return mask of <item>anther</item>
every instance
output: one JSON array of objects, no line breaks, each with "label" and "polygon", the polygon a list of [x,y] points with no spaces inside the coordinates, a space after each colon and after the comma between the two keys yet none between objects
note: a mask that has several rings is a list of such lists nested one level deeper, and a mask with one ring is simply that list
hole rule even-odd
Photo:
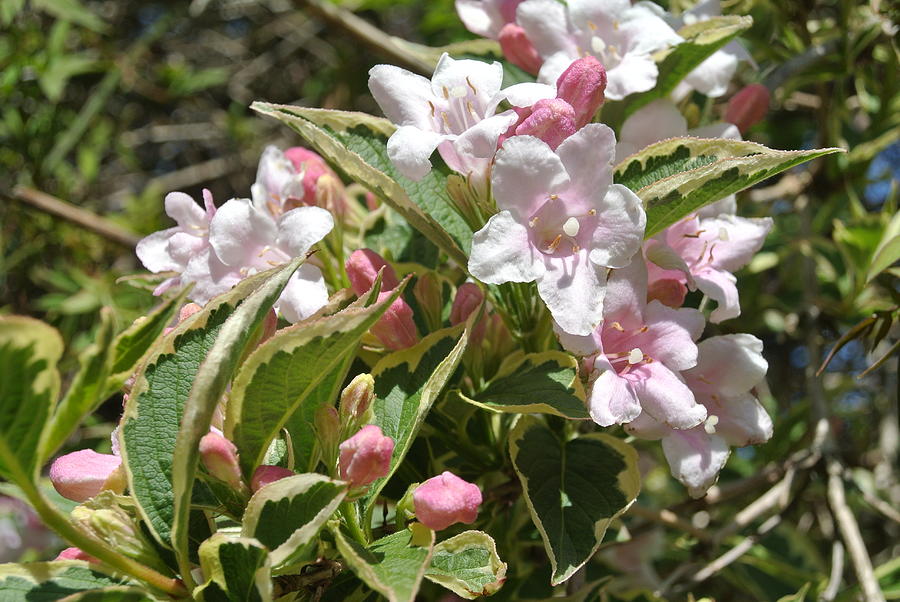
[{"label": "anther", "polygon": [[436,113],[436,109],[433,103],[429,100],[430,101],[427,101],[430,108],[431,116],[434,117]]},{"label": "anther", "polygon": [[723,241],[728,241],[729,237],[727,229],[724,227],[720,227],[719,230],[718,236],[719,240]]},{"label": "anther", "polygon": [[643,333],[647,332],[649,328],[647,325],[643,325],[638,331],[639,333]]},{"label": "anther", "polygon": [[468,76],[465,78],[467,84],[472,91],[473,93],[477,95],[477,90],[470,80]]},{"label": "anther", "polygon": [[536,224],[539,220],[539,217],[535,216],[530,219],[528,223],[530,228],[534,228]]},{"label": "anther", "polygon": [[615,321],[610,324],[610,327],[620,332],[624,332],[624,328],[622,326],[618,321]]},{"label": "anther", "polygon": [[551,201],[559,200],[557,199],[559,198],[557,194],[551,194],[550,193],[549,198]]},{"label": "anther", "polygon": [[442,86],[443,95],[446,100],[449,100],[450,96],[450,94],[448,89],[446,86]]},{"label": "anther", "polygon": [[547,250],[548,253],[554,253],[557,249],[562,239],[562,234],[556,236],[556,238],[548,245]]}]

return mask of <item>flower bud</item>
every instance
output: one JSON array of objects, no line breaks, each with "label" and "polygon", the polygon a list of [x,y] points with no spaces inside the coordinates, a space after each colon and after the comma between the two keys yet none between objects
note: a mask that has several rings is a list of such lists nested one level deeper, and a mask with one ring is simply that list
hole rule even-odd
[{"label": "flower bud", "polygon": [[316,410],[313,420],[321,454],[326,466],[333,467],[335,462],[335,457],[337,445],[341,438],[341,421],[337,410],[330,406],[322,406]]},{"label": "flower bud", "polygon": [[394,447],[394,440],[384,435],[379,427],[375,425],[367,425],[350,438],[340,444],[339,470],[341,478],[349,482],[352,487],[361,487],[369,484],[378,478],[386,476],[389,472],[391,459]]},{"label": "flower bud", "polygon": [[579,129],[591,121],[597,111],[604,101],[604,95],[607,82],[607,74],[602,64],[594,56],[588,55],[573,62],[560,76],[557,81],[557,97],[569,103],[574,110],[575,116],[575,128]]},{"label": "flower bud", "polygon": [[[471,314],[477,310],[484,301],[484,295],[482,289],[475,284],[470,282],[465,282],[458,289],[451,308],[450,321],[453,326],[464,322],[469,318]],[[470,337],[470,343],[475,346],[482,341],[487,327],[487,321],[486,316],[483,316],[474,327]]]},{"label": "flower bud", "polygon": [[770,94],[768,88],[762,84],[756,83],[745,86],[729,100],[723,121],[736,125],[742,133],[746,132],[749,128],[763,119],[768,111],[770,99]]},{"label": "flower bud", "polygon": [[379,254],[369,249],[360,249],[353,252],[346,262],[345,267],[353,289],[357,295],[362,295],[370,290],[379,272],[383,267],[381,292],[392,290],[398,286],[399,282],[395,271]]},{"label": "flower bud", "polygon": [[357,418],[363,415],[369,407],[375,396],[374,387],[374,378],[369,374],[359,374],[342,391],[339,404],[340,415],[346,419],[351,418]]},{"label": "flower bud", "polygon": [[62,550],[54,560],[56,561],[65,560],[80,560],[88,562],[99,562],[97,559],[89,555],[77,547],[70,547]]},{"label": "flower bud", "polygon": [[499,31],[498,40],[504,55],[510,62],[534,76],[538,73],[543,63],[542,59],[523,28],[515,23],[508,23]]},{"label": "flower bud", "polygon": [[255,493],[264,486],[295,474],[293,471],[279,466],[269,465],[260,465],[254,472],[251,481],[251,490]]},{"label": "flower bud", "polygon": [[[397,298],[371,329],[372,332],[386,348],[393,350],[405,349],[414,345],[420,340],[413,317],[413,312],[410,306],[401,298]],[[390,294],[390,290],[380,294],[378,300],[381,301]]]},{"label": "flower bud", "polygon": [[657,300],[663,304],[675,308],[679,308],[683,305],[687,292],[687,287],[681,282],[675,279],[666,278],[654,281],[649,285],[647,295],[647,301]]},{"label": "flower bud", "polygon": [[211,476],[226,483],[234,489],[239,490],[243,489],[243,485],[236,446],[222,435],[212,431],[202,438],[199,445],[199,451],[202,463]]},{"label": "flower bud", "polygon": [[375,194],[370,191],[366,191],[364,196],[365,200],[366,207],[371,211],[375,211],[381,206],[381,202]]},{"label": "flower bud", "polygon": [[119,457],[109,454],[101,454],[89,449],[85,449],[61,456],[54,461],[49,472],[50,480],[57,492],[64,497],[73,501],[82,502],[105,490],[111,490],[117,493],[122,493],[127,485]]},{"label": "flower bud", "polygon": [[442,292],[442,285],[440,280],[434,272],[429,271],[419,276],[413,289],[413,294],[418,304],[418,308],[424,315],[428,327],[432,330],[439,330],[442,324],[443,297]]},{"label": "flower bud", "polygon": [[577,131],[575,109],[566,101],[558,98],[538,100],[533,106],[530,114],[516,126],[515,135],[530,135],[539,138],[545,142],[554,150],[567,138]]},{"label": "flower bud", "polygon": [[418,487],[413,494],[413,500],[417,519],[426,526],[436,531],[444,529],[458,522],[469,524],[475,521],[482,498],[481,490],[475,485],[460,478],[448,470],[439,475],[427,480]]},{"label": "flower bud", "polygon": [[302,174],[303,199],[292,200],[290,206],[286,205],[284,209],[289,210],[302,205],[317,206],[322,207],[340,215],[344,213],[346,206],[346,195],[343,184],[334,172],[317,153],[302,147],[291,147],[284,151],[284,155],[291,163],[298,174]]}]

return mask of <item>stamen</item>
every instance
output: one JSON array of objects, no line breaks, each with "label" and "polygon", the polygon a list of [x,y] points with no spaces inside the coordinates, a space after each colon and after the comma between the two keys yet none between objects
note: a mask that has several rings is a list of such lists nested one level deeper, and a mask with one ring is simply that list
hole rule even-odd
[{"label": "stamen", "polygon": [[443,95],[446,100],[449,100],[450,96],[450,94],[448,89],[446,86],[442,86]]},{"label": "stamen", "polygon": [[533,216],[529,221],[529,227],[534,228],[538,221],[539,221],[539,217],[537,216]]},{"label": "stamen", "polygon": [[259,251],[258,257],[262,257],[264,255],[269,251],[271,247],[269,245],[265,245],[267,246],[264,246],[260,252]]},{"label": "stamen", "polygon": [[556,236],[556,238],[548,245],[547,250],[548,253],[554,253],[557,249],[562,239],[562,234]]},{"label": "stamen", "polygon": [[557,194],[551,194],[550,193],[549,198],[551,201],[559,200],[557,199],[559,198]]},{"label": "stamen", "polygon": [[574,243],[572,243],[572,252],[574,253],[578,253],[581,249],[581,248],[578,244]]},{"label": "stamen", "polygon": [[718,424],[719,420],[718,416],[714,415],[709,415],[704,424],[704,429],[707,434],[712,435],[716,433],[716,425]]},{"label": "stamen", "polygon": [[477,90],[470,80],[468,76],[465,78],[467,84],[472,91],[473,93],[477,95]]},{"label": "stamen", "polygon": [[628,361],[629,365],[639,364],[643,359],[644,355],[640,348],[636,347],[630,351],[628,357]]},{"label": "stamen", "polygon": [[697,378],[702,382],[706,384],[713,385],[713,383],[704,376],[703,375],[699,375]]},{"label": "stamen", "polygon": [[702,234],[706,231],[701,229],[696,232],[697,233],[691,234],[684,234],[683,237],[692,238],[699,238],[701,234]]},{"label": "stamen", "polygon": [[649,328],[647,325],[643,325],[638,331],[638,333],[643,333],[647,332]]},{"label": "stamen", "polygon": [[588,21],[587,25],[592,31],[596,31],[597,29],[597,25],[594,23],[590,21]]},{"label": "stamen", "polygon": [[613,20],[612,24],[614,29],[614,30],[618,30],[620,26],[620,22],[617,20]]},{"label": "stamen", "polygon": [[434,117],[436,113],[436,109],[433,103],[429,100],[430,101],[427,101],[430,108],[432,118],[433,117]]},{"label": "stamen", "polygon": [[587,214],[587,215],[591,216],[595,216],[597,213],[596,209],[590,209]]},{"label": "stamen", "polygon": [[580,224],[576,217],[569,217],[563,225],[563,231],[567,236],[572,237],[576,237],[580,230]]},{"label": "stamen", "polygon": [[610,324],[610,327],[618,331],[623,332],[624,332],[624,328],[622,326],[618,321],[615,321]]},{"label": "stamen", "polygon": [[701,252],[696,260],[699,264],[703,257],[706,253],[709,243],[708,241],[704,241],[704,244],[702,249]]},{"label": "stamen", "polygon": [[469,100],[466,101],[466,106],[470,114],[477,119],[479,118],[479,117],[474,108],[473,103]]},{"label": "stamen", "polygon": [[441,114],[442,119],[444,123],[444,124],[448,130],[451,129],[451,128],[448,117],[446,113],[442,111]]}]

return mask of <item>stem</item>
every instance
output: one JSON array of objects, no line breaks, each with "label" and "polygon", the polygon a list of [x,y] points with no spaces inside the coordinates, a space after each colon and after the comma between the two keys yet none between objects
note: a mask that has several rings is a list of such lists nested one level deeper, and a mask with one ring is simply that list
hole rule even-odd
[{"label": "stem", "polygon": [[360,527],[356,510],[353,504],[345,501],[340,504],[341,512],[350,531],[352,536],[361,544],[366,548],[369,544],[369,539]]}]

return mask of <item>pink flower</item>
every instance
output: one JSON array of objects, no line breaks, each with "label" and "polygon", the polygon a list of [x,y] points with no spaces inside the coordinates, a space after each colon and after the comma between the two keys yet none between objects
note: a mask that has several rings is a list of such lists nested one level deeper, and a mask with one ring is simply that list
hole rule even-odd
[{"label": "pink flower", "polygon": [[[382,287],[378,298],[381,300],[390,295],[392,290],[400,285],[395,272],[380,255],[368,249],[361,249],[353,252],[346,262],[345,267],[354,292],[360,296],[368,292],[371,288],[379,271],[382,270]],[[401,297],[396,299],[373,327],[371,331],[388,349],[397,350],[408,348],[416,344],[419,338],[413,317],[412,309]]]},{"label": "pink flower", "polygon": [[543,61],[523,28],[514,23],[508,23],[502,27],[497,37],[504,55],[510,62],[529,73],[536,75],[539,71]]},{"label": "pink flower", "polygon": [[493,39],[497,39],[503,27],[508,24],[516,22],[516,8],[524,0],[456,0],[455,4],[458,15],[468,30],[477,35]]},{"label": "pink flower", "polygon": [[293,471],[279,466],[269,465],[260,465],[254,472],[251,481],[251,489],[254,493],[263,487],[269,484],[294,475]]},{"label": "pink flower", "polygon": [[621,268],[628,264],[641,245],[646,218],[640,199],[624,186],[612,183],[612,160],[616,141],[612,130],[605,125],[589,124],[563,142],[555,152],[544,142],[531,136],[518,136],[508,139],[496,154],[492,180],[494,197],[500,210],[474,235],[468,268],[473,277],[490,284],[536,281],[539,294],[562,329],[575,335],[586,335],[593,331],[602,318],[602,301],[608,268]]},{"label": "pink flower", "polygon": [[558,333],[563,346],[577,354],[586,356],[585,362],[590,370],[589,411],[594,421],[603,427],[632,421],[644,412],[660,422],[676,429],[692,428],[704,420],[707,414],[703,406],[696,403],[693,393],[681,379],[680,373],[695,366],[697,362],[697,347],[694,342],[702,333],[705,323],[701,312],[691,308],[673,309],[657,301],[646,302],[647,290],[646,269],[638,256],[627,268],[615,270],[610,278],[604,303],[604,321],[590,337],[579,337]]},{"label": "pink flower", "polygon": [[352,437],[341,443],[339,447],[340,453],[338,465],[341,478],[349,482],[352,487],[362,487],[389,473],[391,459],[394,448],[394,440],[384,435],[380,427],[373,425],[366,425]]},{"label": "pink flower", "polygon": [[426,526],[435,531],[444,529],[458,522],[470,524],[476,520],[482,497],[480,489],[475,485],[460,478],[449,471],[445,472],[426,481],[413,491],[413,502],[417,519]]},{"label": "pink flower", "polygon": [[56,459],[50,468],[49,475],[52,484],[59,494],[73,501],[82,502],[107,489],[120,493],[124,491],[126,485],[124,473],[121,468],[121,459],[117,456],[109,454],[101,454],[89,449],[69,453]]},{"label": "pink flower", "polygon": [[[475,311],[484,303],[484,293],[475,283],[467,282],[459,286],[451,308],[450,317],[450,324],[455,325],[465,322],[470,316]],[[487,325],[487,314],[485,312],[473,329],[470,339],[472,345],[477,345],[483,340]]]},{"label": "pink flower", "polygon": [[379,272],[382,271],[381,291],[391,291],[399,285],[399,281],[395,271],[379,254],[369,249],[358,249],[351,254],[345,265],[354,292],[358,295],[362,295],[369,291],[374,283]]},{"label": "pink flower", "polygon": [[556,83],[558,98],[566,101],[574,110],[576,128],[580,128],[590,122],[604,101],[604,95],[607,83],[607,74],[602,64],[590,54],[573,62],[559,77]]},{"label": "pink flower", "polygon": [[239,490],[244,487],[236,447],[233,443],[215,431],[211,431],[202,438],[199,445],[199,451],[202,463],[211,476],[226,483],[234,489]]}]

